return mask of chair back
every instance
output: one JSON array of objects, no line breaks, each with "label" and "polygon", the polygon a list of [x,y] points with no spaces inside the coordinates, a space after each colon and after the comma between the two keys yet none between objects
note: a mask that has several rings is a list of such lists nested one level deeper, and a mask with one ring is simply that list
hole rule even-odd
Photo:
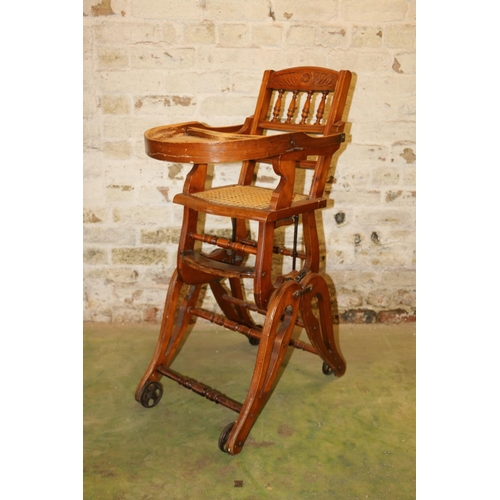
[{"label": "chair back", "polygon": [[[253,119],[249,133],[256,135],[265,134],[268,130],[296,132],[301,131],[311,134],[327,135],[343,132],[344,126],[342,118],[351,80],[351,72],[346,70],[336,71],[321,67],[305,66],[285,69],[279,71],[269,70],[265,71]],[[297,167],[315,170],[309,194],[309,198],[317,198],[322,196],[333,152],[330,156],[318,156],[314,161],[309,160],[297,161]]]}]

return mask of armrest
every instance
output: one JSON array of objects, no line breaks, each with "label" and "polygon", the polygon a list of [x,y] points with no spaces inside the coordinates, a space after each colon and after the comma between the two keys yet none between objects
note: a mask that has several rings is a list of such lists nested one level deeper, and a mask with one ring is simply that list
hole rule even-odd
[{"label": "armrest", "polygon": [[342,121],[338,121],[333,124],[329,133],[330,134],[340,133],[344,131],[345,124],[346,123]]}]

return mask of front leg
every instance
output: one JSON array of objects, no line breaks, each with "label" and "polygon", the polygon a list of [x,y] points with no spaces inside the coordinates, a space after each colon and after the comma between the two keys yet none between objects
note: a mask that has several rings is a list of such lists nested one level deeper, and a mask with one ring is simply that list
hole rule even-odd
[{"label": "front leg", "polygon": [[269,399],[286,351],[290,341],[297,316],[299,299],[297,294],[302,288],[297,282],[288,281],[283,284],[272,297],[262,332],[254,371],[248,394],[238,418],[232,427],[225,428],[220,445],[223,450],[233,455],[238,454],[241,450],[255,421]]},{"label": "front leg", "polygon": [[152,400],[147,394],[149,385],[153,383],[156,388],[161,387],[159,381],[163,376],[156,370],[158,366],[163,366],[168,367],[172,362],[180,347],[183,338],[189,324],[190,316],[188,313],[189,308],[195,305],[201,289],[201,285],[193,285],[189,287],[184,298],[181,298],[182,287],[186,286],[180,278],[177,270],[175,270],[171,279],[165,304],[160,332],[156,347],[152,359],[136,390],[135,399],[146,407],[150,407],[156,405],[161,397],[161,394]]}]

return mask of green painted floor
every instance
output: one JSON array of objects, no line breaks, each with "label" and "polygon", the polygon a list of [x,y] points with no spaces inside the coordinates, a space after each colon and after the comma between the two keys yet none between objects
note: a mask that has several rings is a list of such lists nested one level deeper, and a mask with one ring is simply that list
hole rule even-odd
[{"label": "green painted floor", "polygon": [[[320,358],[308,353],[294,349],[273,395],[257,421],[241,453],[235,457],[222,453],[217,444],[221,430],[236,417],[235,413],[209,401],[164,378],[164,395],[157,407],[146,409],[134,400],[135,388],[148,364],[156,343],[159,326],[89,324],[84,324],[84,499],[158,500],[237,499],[414,499],[415,495],[415,325],[340,325],[340,342],[348,364],[345,376],[337,380],[322,374]],[[251,376],[256,350],[242,335],[200,321],[193,328],[183,349],[171,368],[216,388],[236,400],[243,401]]]}]

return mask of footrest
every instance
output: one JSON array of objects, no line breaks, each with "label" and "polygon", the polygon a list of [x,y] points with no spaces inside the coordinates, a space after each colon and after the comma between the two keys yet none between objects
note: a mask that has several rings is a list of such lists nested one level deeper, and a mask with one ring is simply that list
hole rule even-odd
[{"label": "footrest", "polygon": [[184,387],[191,390],[197,394],[202,396],[209,400],[221,405],[238,413],[242,410],[242,404],[230,398],[218,391],[196,380],[178,373],[161,365],[156,368],[156,371],[169,378],[177,382]]},{"label": "footrest", "polygon": [[196,252],[186,252],[180,256],[181,261],[187,264],[191,267],[200,271],[217,276],[231,278],[252,278],[255,276],[255,272],[253,268],[234,265],[218,261]]}]

